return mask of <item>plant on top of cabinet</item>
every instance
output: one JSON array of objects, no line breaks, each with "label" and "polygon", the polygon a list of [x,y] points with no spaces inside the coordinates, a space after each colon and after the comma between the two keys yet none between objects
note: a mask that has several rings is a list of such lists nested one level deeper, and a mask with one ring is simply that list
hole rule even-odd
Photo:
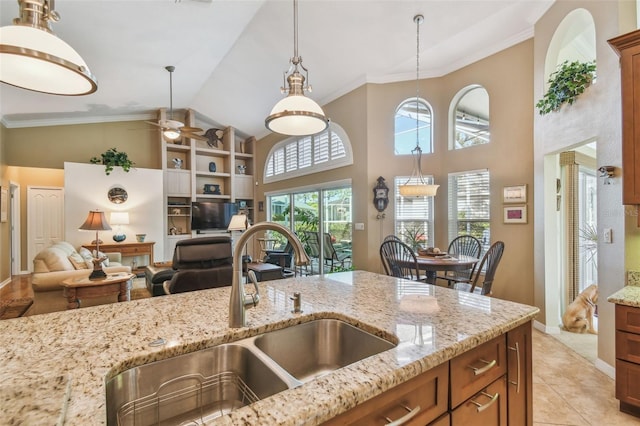
[{"label": "plant on top of cabinet", "polygon": [[123,171],[128,172],[135,163],[129,159],[127,154],[124,152],[118,152],[116,148],[112,148],[102,153],[101,158],[93,157],[89,160],[91,164],[101,164],[105,165],[105,171],[106,175],[110,175],[116,165],[122,167]]},{"label": "plant on top of cabinet", "polygon": [[549,85],[549,89],[544,96],[536,105],[541,116],[551,112],[556,111],[565,103],[570,105],[574,103],[579,95],[583,93],[596,77],[596,65],[595,61],[585,62],[575,61],[571,62],[565,60],[550,76],[548,81]]}]

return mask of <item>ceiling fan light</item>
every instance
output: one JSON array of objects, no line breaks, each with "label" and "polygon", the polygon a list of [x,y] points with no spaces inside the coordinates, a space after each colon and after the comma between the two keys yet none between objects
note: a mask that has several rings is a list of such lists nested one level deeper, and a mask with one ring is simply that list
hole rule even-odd
[{"label": "ceiling fan light", "polygon": [[163,136],[168,139],[173,140],[179,139],[181,135],[179,130],[173,129],[168,129],[163,131]]},{"label": "ceiling fan light", "polygon": [[265,120],[265,124],[268,129],[274,132],[286,135],[297,136],[302,136],[315,134],[325,130],[328,126],[328,121],[321,107],[314,101],[306,96],[293,94],[281,99],[273,108],[270,114]]},{"label": "ceiling fan light", "polygon": [[91,94],[97,90],[97,80],[91,73],[86,63],[78,53],[68,44],[53,34],[36,26],[29,26],[25,24],[18,24],[0,28],[0,81],[24,89],[50,94],[74,96]]}]

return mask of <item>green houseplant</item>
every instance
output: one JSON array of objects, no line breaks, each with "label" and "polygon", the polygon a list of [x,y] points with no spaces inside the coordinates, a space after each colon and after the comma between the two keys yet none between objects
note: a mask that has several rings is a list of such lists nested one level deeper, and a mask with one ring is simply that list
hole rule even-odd
[{"label": "green houseplant", "polygon": [[135,163],[129,159],[127,154],[124,152],[118,152],[116,148],[111,148],[103,153],[100,158],[96,157],[92,157],[90,160],[90,163],[95,164],[101,164],[105,165],[105,171],[106,175],[110,175],[116,165],[122,167],[123,171],[128,172]]},{"label": "green houseplant", "polygon": [[578,96],[583,93],[596,77],[596,65],[595,61],[588,62],[572,61],[574,62],[564,61],[550,76],[548,82],[550,87],[544,96],[536,105],[541,116],[557,110],[565,103],[569,104],[573,104]]}]

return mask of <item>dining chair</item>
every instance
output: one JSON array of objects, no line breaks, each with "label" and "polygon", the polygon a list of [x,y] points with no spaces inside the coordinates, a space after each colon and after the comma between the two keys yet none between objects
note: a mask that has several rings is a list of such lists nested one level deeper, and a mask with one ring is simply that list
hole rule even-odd
[{"label": "dining chair", "polygon": [[402,278],[413,280],[421,280],[418,264],[416,256],[411,247],[400,241],[392,240],[382,242],[380,249],[380,256],[387,275]]},{"label": "dining chair", "polygon": [[[464,255],[480,259],[482,248],[481,242],[476,238],[470,235],[460,235],[452,240],[448,247],[447,252],[450,256]],[[474,266],[468,269],[456,271],[450,271],[443,273],[437,275],[437,279],[447,280],[448,287],[459,281],[469,281],[473,274],[476,264]]]},{"label": "dining chair", "polygon": [[388,241],[402,241],[399,237],[394,234],[389,234],[391,235],[387,235],[383,240],[383,242]]},{"label": "dining chair", "polygon": [[495,273],[504,251],[505,245],[503,241],[497,241],[489,248],[483,257],[479,266],[475,271],[474,276],[470,279],[456,282],[453,287],[457,290],[466,291],[473,293],[478,293],[482,295],[491,295],[492,291],[492,286],[494,279]]}]

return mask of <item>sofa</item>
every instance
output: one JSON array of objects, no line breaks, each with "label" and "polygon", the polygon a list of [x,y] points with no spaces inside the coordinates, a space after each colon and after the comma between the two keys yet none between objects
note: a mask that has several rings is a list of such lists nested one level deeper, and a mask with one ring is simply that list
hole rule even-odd
[{"label": "sofa", "polygon": [[[87,248],[75,249],[69,242],[60,241],[40,251],[33,260],[33,270],[31,281],[34,294],[34,302],[25,315],[32,315],[67,310],[67,300],[63,294],[62,282],[68,278],[88,276],[93,271],[92,254]],[[131,274],[131,267],[121,265],[121,253],[104,253],[107,258],[103,264],[103,268],[106,273],[126,272]],[[80,306],[84,307],[107,303],[117,302],[117,296],[106,298],[93,298],[80,301]]]},{"label": "sofa", "polygon": [[145,271],[147,288],[153,296],[178,293],[231,285],[233,273],[231,237],[225,236],[212,236],[180,240],[176,244],[171,267],[166,267],[147,266]]}]

